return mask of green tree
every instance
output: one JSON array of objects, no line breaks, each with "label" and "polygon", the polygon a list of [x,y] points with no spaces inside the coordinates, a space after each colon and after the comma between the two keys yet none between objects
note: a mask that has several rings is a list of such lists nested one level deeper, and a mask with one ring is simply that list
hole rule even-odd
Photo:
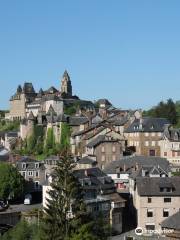
[{"label": "green tree", "polygon": [[70,148],[70,140],[71,130],[70,126],[66,123],[62,123],[61,127],[61,131],[60,144],[59,149],[60,147],[60,151],[64,151],[66,148]]},{"label": "green tree", "polygon": [[147,111],[145,111],[144,110],[143,115],[146,116],[161,118],[165,118],[169,120],[171,124],[176,125],[178,121],[178,114],[176,110],[176,105],[173,101],[172,99],[168,99],[167,102],[164,102],[162,101],[156,106]]},{"label": "green tree", "polygon": [[37,225],[35,224],[31,224],[25,221],[26,220],[21,220],[15,227],[11,229],[1,237],[0,236],[0,240],[40,240],[40,235],[39,237],[40,231]]},{"label": "green tree", "polygon": [[97,236],[95,236],[93,232],[94,225],[92,222],[87,224],[82,224],[77,230],[69,239],[70,240],[99,240]]},{"label": "green tree", "polygon": [[[82,224],[82,219],[85,219],[85,209],[83,200],[82,191],[81,187],[76,179],[73,174],[74,163],[68,152],[67,148],[66,150],[58,163],[58,165],[54,173],[54,177],[53,181],[51,185],[51,189],[49,192],[49,197],[47,200],[47,207],[45,208],[44,229],[45,235],[44,233],[43,239],[54,240],[58,239],[59,240],[63,240],[70,237],[72,233],[76,231],[77,224]],[[73,215],[68,215],[71,211]]]},{"label": "green tree", "polygon": [[46,139],[44,152],[48,155],[50,155],[54,153],[55,151],[55,146],[56,148],[55,144],[55,140],[53,128],[48,128],[47,132],[47,136]]},{"label": "green tree", "polygon": [[1,163],[0,166],[0,198],[4,199],[8,199],[8,198],[12,199],[16,199],[22,196],[24,188],[24,180],[20,173],[19,173],[15,167],[9,164],[5,163]]}]

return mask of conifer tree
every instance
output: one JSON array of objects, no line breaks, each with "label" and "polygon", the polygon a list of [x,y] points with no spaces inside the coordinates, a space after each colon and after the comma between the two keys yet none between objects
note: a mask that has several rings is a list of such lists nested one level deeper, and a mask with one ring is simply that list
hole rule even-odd
[{"label": "conifer tree", "polygon": [[[73,231],[74,231],[75,225],[79,224],[84,213],[84,209],[82,191],[80,186],[77,180],[73,174],[74,163],[69,153],[68,149],[66,149],[61,157],[61,161],[58,162],[58,165],[54,172],[53,176],[53,180],[51,184],[51,189],[48,193],[49,197],[47,199],[47,207],[45,208],[44,229],[44,234],[43,239],[54,240],[61,240],[68,239]],[[74,222],[76,218],[76,223]]]}]

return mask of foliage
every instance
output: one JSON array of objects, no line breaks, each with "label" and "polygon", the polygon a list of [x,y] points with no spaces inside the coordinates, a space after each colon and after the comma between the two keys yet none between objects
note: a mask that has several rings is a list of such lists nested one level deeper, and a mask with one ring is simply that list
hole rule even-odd
[{"label": "foliage", "polygon": [[59,149],[61,152],[65,150],[64,149],[68,148],[66,147],[70,148],[70,140],[71,130],[70,126],[66,123],[62,123],[61,128],[61,136]]},{"label": "foliage", "polygon": [[75,114],[76,113],[78,109],[82,108],[82,101],[76,100],[78,101],[74,101],[76,102],[70,104],[70,105],[65,106],[64,111],[64,113],[71,116]]},{"label": "foliage", "polygon": [[0,236],[0,240],[40,240],[40,232],[37,225],[33,224],[30,224],[23,220],[21,220],[17,225],[6,233],[1,237]]},{"label": "foliage", "polygon": [[148,116],[161,118],[165,118],[169,120],[171,124],[176,125],[178,121],[178,114],[176,109],[176,105],[173,101],[172,99],[168,99],[167,102],[164,102],[162,101],[156,106],[147,111],[144,111],[143,114],[144,116]]},{"label": "foliage", "polygon": [[[49,197],[47,200],[47,206],[45,209],[44,227],[45,237],[44,239],[52,240],[56,240],[56,239],[60,240],[69,239],[72,233],[74,233],[78,227],[77,225],[81,225],[87,218],[83,200],[82,190],[80,185],[77,180],[72,173],[74,166],[74,162],[70,156],[67,148],[61,157],[62,160],[59,162],[57,168],[55,169],[53,181],[51,185],[51,189],[49,192]],[[69,215],[71,211],[72,211],[72,215]],[[73,216],[73,218],[70,217]]]},{"label": "foliage", "polygon": [[0,123],[0,131],[15,131],[19,130],[20,124],[20,122],[18,121],[11,121],[1,120]]},{"label": "foliage", "polygon": [[88,223],[90,224],[85,224],[81,225],[79,229],[77,229],[77,232],[72,235],[69,239],[70,240],[99,240],[97,236],[95,236],[93,232],[93,228],[94,224],[92,223]]},{"label": "foliage", "polygon": [[0,166],[0,198],[4,199],[8,199],[8,198],[12,199],[17,198],[22,196],[24,187],[24,180],[23,178],[14,166],[11,165],[6,163],[1,163]]},{"label": "foliage", "polygon": [[56,147],[55,144],[55,138],[53,130],[53,128],[48,128],[47,132],[47,136],[46,139],[44,152],[48,155],[55,154],[55,150],[56,152],[55,147]]}]

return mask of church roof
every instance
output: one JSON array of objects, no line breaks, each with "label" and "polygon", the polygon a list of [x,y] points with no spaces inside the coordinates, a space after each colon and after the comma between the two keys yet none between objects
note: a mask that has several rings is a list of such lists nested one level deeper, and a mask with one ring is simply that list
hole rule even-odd
[{"label": "church roof", "polygon": [[65,70],[63,76],[63,78],[67,78],[70,79],[70,77],[67,71],[68,70]]},{"label": "church roof", "polygon": [[35,93],[35,91],[32,83],[26,82],[25,81],[23,88],[23,92],[26,94],[30,94]]},{"label": "church roof", "polygon": [[51,86],[47,91],[47,93],[54,94],[52,93],[57,93],[58,91],[55,87]]}]

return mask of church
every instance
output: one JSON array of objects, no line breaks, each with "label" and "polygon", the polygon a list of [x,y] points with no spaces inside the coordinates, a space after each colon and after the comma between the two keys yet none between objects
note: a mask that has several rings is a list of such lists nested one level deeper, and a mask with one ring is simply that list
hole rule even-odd
[{"label": "church", "polygon": [[29,117],[30,113],[35,117],[41,116],[48,114],[48,112],[53,110],[57,115],[63,114],[64,106],[70,105],[78,101],[93,108],[93,104],[91,102],[87,101],[80,100],[77,96],[73,96],[71,79],[66,69],[62,77],[60,89],[59,90],[52,86],[47,90],[40,89],[37,93],[34,88],[32,83],[25,82],[22,88],[20,84],[17,88],[16,92],[10,99],[10,113],[6,114],[6,118],[10,120],[20,120],[25,119]]}]

